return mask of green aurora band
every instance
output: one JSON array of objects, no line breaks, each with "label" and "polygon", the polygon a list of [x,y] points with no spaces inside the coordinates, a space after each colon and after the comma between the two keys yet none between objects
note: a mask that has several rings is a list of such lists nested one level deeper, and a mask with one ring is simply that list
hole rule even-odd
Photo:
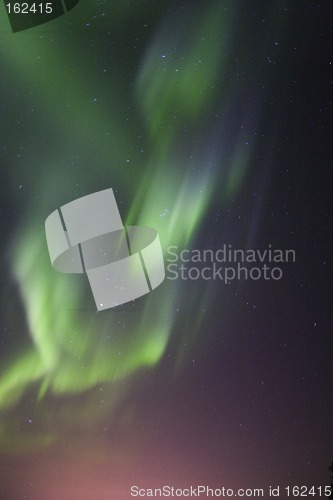
[{"label": "green aurora band", "polygon": [[[29,336],[24,347],[2,361],[0,385],[0,443],[3,450],[17,451],[32,446],[48,445],[69,434],[77,425],[88,428],[95,422],[105,419],[123,401],[140,374],[157,366],[164,355],[177,321],[177,305],[183,293],[184,283],[166,281],[154,292],[144,298],[139,320],[127,310],[123,313],[111,310],[98,314],[93,311],[93,302],[85,277],[55,273],[50,264],[44,233],[44,219],[57,207],[66,202],[99,189],[114,187],[118,199],[129,208],[122,213],[124,223],[151,226],[158,231],[163,247],[191,245],[198,233],[215,191],[217,164],[221,163],[221,148],[208,140],[204,125],[223,86],[223,76],[229,65],[228,53],[234,22],[231,3],[217,1],[193,11],[191,28],[173,24],[172,18],[165,19],[146,49],[134,82],[127,93],[116,78],[96,77],[93,59],[82,65],[75,42],[68,46],[59,37],[65,18],[52,22],[52,31],[39,34],[38,30],[11,35],[3,25],[1,64],[8,68],[9,82],[21,93],[23,85],[36,95],[36,102],[46,124],[38,127],[40,133],[38,153],[27,144],[20,180],[23,185],[32,175],[40,195],[22,209],[21,223],[8,245],[11,273],[18,285],[19,299],[23,305],[26,325],[20,336]],[[227,201],[235,197],[246,177],[252,147],[245,148],[243,138],[239,136],[225,178],[223,195]],[[179,372],[185,353],[183,346],[199,333],[203,318],[199,309],[186,332],[180,332],[174,373]],[[210,286],[194,286],[187,298],[188,307],[195,308],[198,303],[209,308]],[[37,400],[31,411],[32,419],[39,421],[37,436],[30,426],[18,434],[16,429],[23,424],[19,409],[32,400]],[[195,134],[201,143],[199,152],[194,146],[191,156],[178,145],[185,130],[185,137]],[[113,2],[112,14],[121,19],[134,15],[120,2]],[[18,171],[8,167],[10,189],[17,189]],[[91,11],[91,6],[79,4],[70,16],[78,14]],[[224,106],[227,115],[232,91],[225,88]],[[130,102],[130,109],[124,113],[125,101]],[[176,45],[183,50],[174,51]]]}]

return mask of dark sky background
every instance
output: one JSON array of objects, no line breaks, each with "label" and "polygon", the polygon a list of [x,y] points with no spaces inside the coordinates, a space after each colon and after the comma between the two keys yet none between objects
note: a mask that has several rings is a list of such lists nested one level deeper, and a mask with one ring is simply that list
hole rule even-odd
[{"label": "dark sky background", "polygon": [[[83,1],[63,18],[13,35],[2,7],[0,32],[1,180],[0,214],[1,230],[0,380],[0,497],[7,500],[127,499],[133,483],[145,488],[169,484],[176,487],[203,484],[213,487],[246,488],[295,485],[322,486],[330,484],[328,468],[333,459],[332,406],[332,235],[331,208],[332,6],[330,2],[242,1]],[[74,199],[112,186],[125,223],[153,226],[158,231],[166,258],[170,244],[181,249],[221,249],[225,245],[240,249],[295,249],[297,261],[284,264],[282,280],[235,280],[227,285],[219,280],[166,280],[158,289],[128,305],[96,313],[86,280],[54,272],[49,261],[43,223],[52,210]]]}]

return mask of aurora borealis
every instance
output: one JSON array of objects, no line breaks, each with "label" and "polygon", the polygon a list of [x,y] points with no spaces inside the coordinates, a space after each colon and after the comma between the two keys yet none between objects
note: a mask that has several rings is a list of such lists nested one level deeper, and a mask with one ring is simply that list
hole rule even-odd
[{"label": "aurora borealis", "polygon": [[[176,2],[168,0],[81,0],[71,12],[43,26],[13,34],[3,8],[1,19],[1,205],[0,404],[0,497],[6,500],[50,500],[127,499],[133,483],[146,488],[166,484],[182,487],[202,483],[231,488],[329,484],[328,467],[333,458],[332,431],[331,307],[329,266],[332,235],[329,219],[330,134],[329,17],[332,10],[327,2],[249,2],[217,0]],[[166,280],[159,288],[132,303],[96,313],[86,277],[56,273],[50,264],[44,230],[45,219],[53,211],[72,200],[106,188],[113,188],[124,224],[156,228],[166,257],[169,247],[192,250],[233,248],[295,250],[295,261],[284,264],[282,280],[270,281]]]}]

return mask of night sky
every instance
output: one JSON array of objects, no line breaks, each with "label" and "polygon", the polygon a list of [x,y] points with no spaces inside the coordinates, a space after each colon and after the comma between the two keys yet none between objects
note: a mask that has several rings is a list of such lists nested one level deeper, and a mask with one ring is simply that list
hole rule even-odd
[{"label": "night sky", "polygon": [[[13,34],[2,4],[0,20],[0,152],[1,299],[0,304],[0,498],[6,500],[123,500],[131,498],[130,487],[154,488],[169,485],[180,488],[205,484],[215,488],[256,488],[330,485],[329,467],[333,460],[332,293],[331,151],[332,43],[332,5],[329,1],[151,0],[82,0],[71,12],[46,24]],[[177,248],[175,253],[222,249],[295,250],[295,260],[276,264],[284,271],[281,279],[177,279],[167,278],[156,290],[123,306],[97,312],[86,275],[58,274],[50,264],[43,223],[49,214],[65,203],[106,188],[113,188],[124,225],[152,226],[159,234],[167,268],[170,247]],[[202,270],[204,263],[192,262],[186,264]]]}]

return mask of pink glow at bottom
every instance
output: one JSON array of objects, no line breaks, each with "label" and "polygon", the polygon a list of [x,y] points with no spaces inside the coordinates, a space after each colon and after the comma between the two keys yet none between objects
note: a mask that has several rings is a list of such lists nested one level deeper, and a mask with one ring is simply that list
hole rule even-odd
[{"label": "pink glow at bottom", "polygon": [[122,453],[109,449],[109,455],[102,457],[96,454],[93,449],[84,449],[81,454],[68,453],[67,455],[49,452],[24,458],[12,459],[6,462],[7,474],[7,485],[6,500],[14,499],[41,500],[123,500],[131,498],[131,486],[136,485],[140,488],[161,488],[165,485],[172,486],[176,488],[187,488],[191,486],[206,485],[217,488],[222,486],[231,487],[236,486],[230,482],[230,474],[225,471],[217,476],[216,471],[208,457],[198,454],[184,454],[176,450],[169,450],[167,454],[159,453],[155,450],[134,456],[126,456]]}]

